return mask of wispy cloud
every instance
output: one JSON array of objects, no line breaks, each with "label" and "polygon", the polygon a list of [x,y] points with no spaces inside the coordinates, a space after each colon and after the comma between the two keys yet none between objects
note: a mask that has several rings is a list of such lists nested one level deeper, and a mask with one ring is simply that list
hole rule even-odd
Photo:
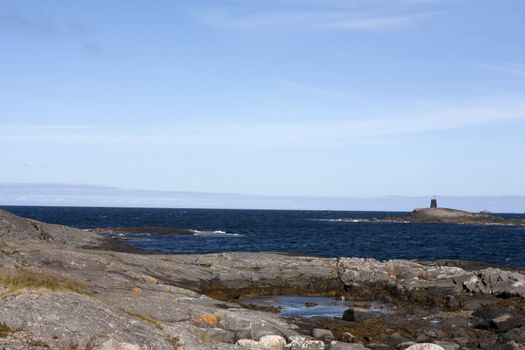
[{"label": "wispy cloud", "polygon": [[226,28],[243,30],[252,29],[285,29],[295,31],[329,31],[333,30],[354,31],[381,31],[395,29],[415,25],[429,18],[440,14],[436,12],[394,16],[366,15],[348,12],[286,11],[264,12],[235,16],[222,11],[214,11],[212,12],[200,13],[198,16],[202,21],[210,25]]},{"label": "wispy cloud", "polygon": [[278,83],[286,88],[303,93],[310,95],[332,97],[349,98],[353,99],[357,97],[342,91],[332,90],[334,89],[321,88],[297,82],[286,80],[277,80]]},{"label": "wispy cloud", "polygon": [[512,63],[514,64],[482,64],[481,67],[490,70],[497,71],[513,75],[524,76],[525,76],[525,64],[518,64]]},{"label": "wispy cloud", "polygon": [[23,30],[31,32],[46,33],[56,33],[58,30],[54,24],[48,21],[42,20],[37,20],[29,18],[18,13],[0,13],[0,30],[15,29]]},{"label": "wispy cloud", "polygon": [[45,145],[100,146],[129,146],[136,145],[148,147],[164,146],[197,147],[258,147],[265,148],[300,147],[311,145],[313,141],[320,145],[333,145],[342,142],[393,135],[410,134],[464,128],[484,124],[525,119],[525,95],[508,95],[506,96],[485,96],[458,103],[441,103],[426,107],[416,106],[401,113],[361,117],[349,115],[347,120],[332,120],[328,117],[314,121],[271,123],[243,123],[217,124],[207,127],[197,127],[193,125],[170,125],[125,127],[114,125],[61,125],[0,125],[0,145]]},{"label": "wispy cloud", "polygon": [[8,30],[29,33],[33,36],[52,37],[58,37],[71,36],[87,53],[96,54],[102,52],[102,46],[89,38],[87,27],[75,21],[71,21],[62,23],[45,18],[31,17],[16,12],[0,13],[0,33]]}]

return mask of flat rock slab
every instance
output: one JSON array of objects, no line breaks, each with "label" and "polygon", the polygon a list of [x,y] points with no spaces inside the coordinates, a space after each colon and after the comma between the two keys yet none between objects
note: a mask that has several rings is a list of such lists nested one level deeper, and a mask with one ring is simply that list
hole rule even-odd
[{"label": "flat rock slab", "polygon": [[136,345],[140,344],[142,350],[173,350],[165,335],[153,326],[139,320],[134,320],[126,314],[115,310],[100,302],[88,297],[74,293],[26,291],[18,295],[0,298],[0,323],[15,331],[13,335],[18,331],[26,331],[31,333],[34,341],[38,341],[52,349],[57,349],[75,346],[85,348],[90,346],[94,348],[101,347],[109,342]]}]

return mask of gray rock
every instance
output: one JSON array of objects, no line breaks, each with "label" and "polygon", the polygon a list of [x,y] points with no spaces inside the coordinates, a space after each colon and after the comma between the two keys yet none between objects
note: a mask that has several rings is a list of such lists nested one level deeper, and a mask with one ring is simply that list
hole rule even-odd
[{"label": "gray rock", "polygon": [[239,339],[236,343],[236,344],[244,349],[255,350],[265,349],[259,342],[252,339]]},{"label": "gray rock", "polygon": [[332,331],[331,331],[327,329],[323,329],[315,328],[312,332],[312,336],[316,338],[327,339],[333,339],[334,337]]},{"label": "gray rock", "polygon": [[259,323],[253,323],[251,328],[252,334],[252,338],[258,341],[261,337],[269,335],[275,335],[280,333],[278,329],[274,326],[269,324]]},{"label": "gray rock", "polygon": [[292,350],[323,350],[325,349],[324,342],[317,340],[307,340],[306,338],[299,336],[293,336],[289,338],[291,342],[287,345],[287,349]]},{"label": "gray rock", "polygon": [[440,346],[435,344],[429,343],[422,343],[420,344],[416,344],[412,345],[405,350],[445,350]]},{"label": "gray rock", "polygon": [[[307,327],[295,321],[301,329],[275,314],[240,308],[238,304],[222,301],[235,299],[224,294],[232,287],[249,291],[277,293],[290,290],[341,291],[342,286],[355,287],[356,297],[376,298],[386,302],[392,299],[403,313],[405,307],[413,311],[403,315],[395,313],[387,316],[369,312],[366,303],[354,305],[353,320],[358,322],[379,317],[385,322],[384,334],[371,337],[394,347],[403,337],[389,339],[386,335],[398,331],[423,342],[435,339],[451,340],[452,334],[439,331],[447,326],[457,330],[467,329],[465,322],[484,322],[488,332],[470,328],[468,332],[453,332],[456,342],[470,346],[475,339],[482,349],[498,349],[496,331],[505,332],[502,336],[506,341],[521,341],[522,320],[519,307],[497,308],[493,314],[486,310],[485,299],[491,304],[496,296],[523,295],[523,273],[489,268],[467,270],[461,267],[402,260],[383,261],[347,258],[332,259],[265,253],[230,253],[195,255],[154,255],[126,252],[98,234],[57,225],[51,225],[18,217],[0,210],[0,274],[10,271],[16,273],[23,271],[60,281],[58,288],[39,287],[22,289],[0,299],[0,322],[17,331],[0,339],[0,349],[37,349],[44,343],[51,349],[62,349],[71,346],[100,348],[141,346],[141,350],[177,348],[187,350],[214,349],[234,349],[236,339],[249,339],[252,346],[262,346],[258,340],[266,336],[280,336],[290,339],[289,349],[324,350],[324,343],[318,340],[296,339],[297,331],[327,326],[325,322]],[[441,318],[444,324],[429,327],[427,315],[451,311],[435,307],[431,310],[425,306],[446,304],[445,296],[451,296],[468,308],[476,309],[475,316],[455,310],[459,314]],[[73,291],[67,286],[70,281],[83,284],[83,292]],[[334,342],[333,346],[360,348],[364,345]],[[419,331],[411,333],[404,321],[412,322]],[[0,293],[9,293],[9,286],[0,284]],[[343,340],[353,341],[354,336],[348,335]],[[393,324],[398,321],[404,329],[399,329]]]},{"label": "gray rock", "polygon": [[525,350],[525,345],[516,343],[517,342],[511,341],[503,345],[501,349],[504,350]]},{"label": "gray rock", "polygon": [[417,343],[421,343],[425,342],[429,340],[429,336],[428,336],[424,334],[420,334],[415,338],[417,339],[415,339]]},{"label": "gray rock", "polygon": [[[89,344],[94,347],[101,346],[106,343],[113,344],[119,343],[140,344],[143,349],[160,349],[173,350],[167,338],[159,329],[139,318],[135,318],[125,313],[116,311],[104,304],[91,298],[74,293],[56,292],[43,293],[34,291],[28,291],[17,295],[0,299],[0,324],[4,324],[13,329],[30,332],[35,339],[46,339],[47,344],[50,348],[67,347],[75,344],[82,349]],[[67,322],[63,321],[67,318]]]},{"label": "gray rock", "polygon": [[396,348],[399,350],[404,350],[411,346],[416,344],[417,343],[412,341],[409,341],[405,342],[398,344]]},{"label": "gray rock", "polygon": [[265,335],[258,340],[261,345],[269,350],[284,350],[286,343],[285,339],[283,337],[276,335]]},{"label": "gray rock", "polygon": [[521,317],[514,317],[513,315],[509,314],[505,314],[497,317],[491,320],[491,325],[499,331],[504,332],[506,332],[512,329],[523,326],[525,323],[525,319]]},{"label": "gray rock", "polygon": [[479,296],[472,298],[470,298],[466,300],[461,303],[461,308],[464,310],[476,310],[482,307],[490,305],[497,303],[498,299],[493,296],[489,295],[485,296]]},{"label": "gray rock", "polygon": [[352,333],[348,332],[346,332],[342,334],[342,338],[343,342],[349,343],[353,343],[355,341],[355,337]]},{"label": "gray rock", "polygon": [[397,345],[408,341],[408,339],[406,337],[402,336],[398,333],[394,333],[387,337],[387,344],[391,346],[397,346]]},{"label": "gray rock", "polygon": [[141,350],[141,346],[137,344],[133,344],[122,342],[114,341],[116,340],[112,339],[110,340],[105,342],[100,346],[99,350]]},{"label": "gray rock", "polygon": [[503,339],[507,341],[514,341],[518,343],[525,343],[525,330],[524,326],[519,328],[515,328],[507,332],[503,335]]},{"label": "gray rock", "polygon": [[361,322],[370,319],[376,318],[379,316],[377,313],[373,313],[370,309],[357,307],[353,307],[344,311],[342,318],[343,320],[351,322]]},{"label": "gray rock", "polygon": [[459,350],[460,348],[461,347],[457,344],[452,342],[444,341],[434,341],[433,343],[440,346],[445,350]]},{"label": "gray rock", "polygon": [[329,350],[368,350],[370,349],[361,344],[355,343],[346,343],[334,341],[332,341],[329,346]]}]

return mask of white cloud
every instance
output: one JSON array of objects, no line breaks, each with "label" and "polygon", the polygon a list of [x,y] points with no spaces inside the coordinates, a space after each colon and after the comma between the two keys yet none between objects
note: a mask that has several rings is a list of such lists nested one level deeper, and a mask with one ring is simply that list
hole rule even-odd
[{"label": "white cloud", "polygon": [[525,76],[525,65],[523,64],[517,64],[513,63],[515,64],[482,64],[481,67],[490,70],[497,71],[513,75],[524,76]]},{"label": "white cloud", "polygon": [[367,15],[345,12],[290,11],[286,12],[279,11],[258,13],[238,16],[234,16],[223,11],[215,11],[197,15],[201,20],[210,25],[232,29],[246,30],[251,29],[284,29],[296,31],[328,31],[332,30],[355,31],[381,31],[395,29],[415,25],[431,17],[439,13],[424,13],[405,15],[389,16]]},{"label": "white cloud", "polygon": [[125,146],[136,145],[148,147],[163,146],[206,147],[260,147],[264,148],[301,147],[312,143],[328,145],[340,142],[350,142],[364,138],[379,137],[390,135],[410,134],[463,128],[483,124],[525,119],[525,95],[509,95],[504,97],[499,96],[472,98],[461,103],[445,103],[423,106],[416,106],[402,113],[361,117],[349,115],[347,120],[332,120],[327,118],[301,122],[264,123],[260,122],[219,124],[205,127],[198,127],[191,125],[172,125],[150,126],[140,125],[127,127],[112,125],[74,126],[76,125],[6,125],[0,126],[0,145]]},{"label": "white cloud", "polygon": [[286,80],[278,80],[277,82],[287,88],[291,90],[296,91],[307,94],[318,96],[324,96],[331,97],[344,98],[348,99],[349,98],[354,99],[357,97],[350,94],[344,92],[331,89],[317,87],[297,82]]}]

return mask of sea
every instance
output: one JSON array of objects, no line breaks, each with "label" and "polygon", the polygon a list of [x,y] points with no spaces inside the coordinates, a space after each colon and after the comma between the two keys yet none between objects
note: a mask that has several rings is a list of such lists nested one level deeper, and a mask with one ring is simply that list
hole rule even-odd
[{"label": "sea", "polygon": [[[121,208],[15,206],[1,206],[7,210],[18,215],[46,222],[71,226],[84,229],[115,227],[149,227],[153,226],[190,229],[192,234],[187,235],[171,234],[156,234],[151,232],[131,233],[119,232],[116,236],[133,246],[153,252],[176,254],[198,254],[224,252],[278,252],[326,257],[357,257],[381,259],[419,259],[424,260],[457,259],[521,268],[525,268],[525,227],[478,225],[395,223],[371,222],[361,222],[360,219],[379,218],[408,214],[403,212],[263,210],[196,209]],[[525,219],[525,214],[497,214],[504,217]],[[341,221],[345,218],[355,218],[355,222]]]}]

